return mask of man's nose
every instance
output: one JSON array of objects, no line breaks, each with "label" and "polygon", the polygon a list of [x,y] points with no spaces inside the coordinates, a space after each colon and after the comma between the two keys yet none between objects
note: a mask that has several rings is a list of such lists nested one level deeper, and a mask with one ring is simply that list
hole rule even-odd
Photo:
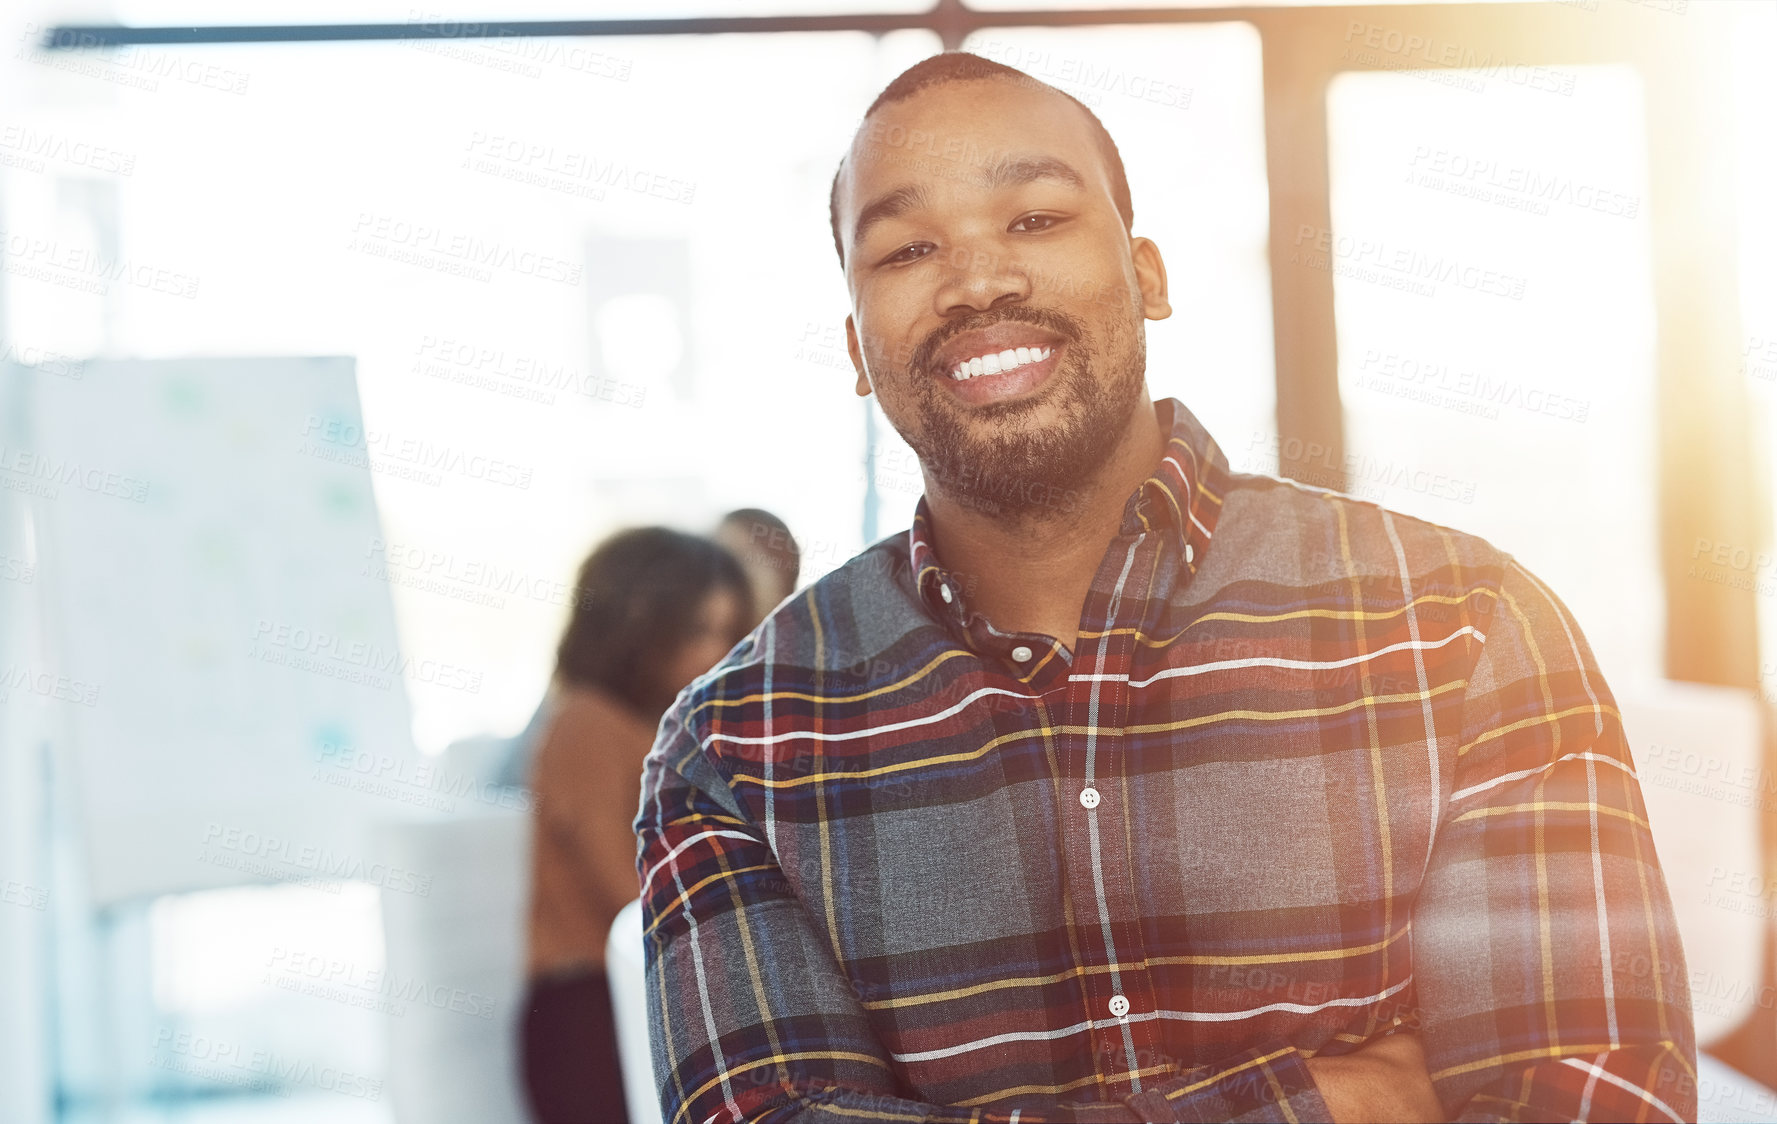
[{"label": "man's nose", "polygon": [[982,311],[1002,304],[1028,300],[1031,295],[1031,286],[1027,271],[1021,264],[992,249],[957,246],[945,253],[943,281],[935,295],[935,310],[941,315],[953,315],[959,312]]}]

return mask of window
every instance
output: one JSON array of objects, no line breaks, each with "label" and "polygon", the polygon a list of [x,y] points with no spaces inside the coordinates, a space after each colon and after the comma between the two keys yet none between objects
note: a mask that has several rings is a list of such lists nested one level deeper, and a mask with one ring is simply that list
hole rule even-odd
[{"label": "window", "polygon": [[1626,66],[1561,70],[1558,87],[1492,82],[1463,70],[1340,75],[1328,92],[1333,229],[1305,232],[1296,248],[1302,268],[1330,270],[1334,278],[1340,389],[1347,433],[1348,491],[1401,511],[1486,537],[1541,577],[1572,609],[1612,682],[1662,673],[1664,601],[1659,564],[1652,285],[1649,270],[1641,84]]}]

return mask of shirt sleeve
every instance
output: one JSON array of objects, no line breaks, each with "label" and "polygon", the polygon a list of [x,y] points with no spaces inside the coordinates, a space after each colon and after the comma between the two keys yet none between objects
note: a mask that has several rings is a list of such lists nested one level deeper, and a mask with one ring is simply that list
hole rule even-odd
[{"label": "shirt sleeve", "polygon": [[1189,1069],[1150,1090],[1126,1099],[1148,1121],[1225,1122],[1229,1124],[1277,1124],[1331,1120],[1331,1116],[1307,1068],[1305,1055],[1284,1041],[1273,1041],[1256,1046],[1235,1056]]},{"label": "shirt sleeve", "polygon": [[[1680,939],[1618,711],[1577,624],[1553,593],[1517,563],[1507,560],[1480,653],[1467,683],[1451,793],[1413,913],[1413,960],[1423,1043],[1434,1086],[1452,1119],[1464,1121],[1696,1119],[1695,1044]],[[1660,966],[1658,971],[1629,972],[1632,964]]]},{"label": "shirt sleeve", "polygon": [[1225,1063],[1184,1072],[1126,1102],[1052,1103],[1005,1111],[937,1105],[909,1097],[834,949],[820,937],[782,873],[763,830],[746,816],[715,763],[685,722],[696,696],[688,691],[669,712],[644,767],[642,798],[636,824],[652,1055],[665,1124],[741,1121],[810,1124],[817,1121],[902,1120],[949,1124],[1324,1119],[1326,1113],[1298,1052],[1287,1046],[1251,1051]]}]

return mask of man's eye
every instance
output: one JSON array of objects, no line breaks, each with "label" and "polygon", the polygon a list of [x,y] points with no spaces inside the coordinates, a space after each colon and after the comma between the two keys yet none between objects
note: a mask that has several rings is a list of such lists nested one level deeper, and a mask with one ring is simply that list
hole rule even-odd
[{"label": "man's eye", "polygon": [[1047,229],[1057,224],[1060,220],[1058,216],[1046,214],[1030,214],[1022,217],[1011,225],[1014,232],[1035,232]]},{"label": "man's eye", "polygon": [[884,259],[883,264],[899,264],[913,261],[924,256],[931,248],[929,244],[921,243],[915,243],[904,247]]}]

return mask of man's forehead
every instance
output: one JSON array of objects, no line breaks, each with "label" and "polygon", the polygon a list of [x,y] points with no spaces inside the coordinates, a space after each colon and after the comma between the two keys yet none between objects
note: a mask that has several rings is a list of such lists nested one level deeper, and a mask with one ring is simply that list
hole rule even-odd
[{"label": "man's forehead", "polygon": [[902,100],[881,107],[859,127],[841,171],[842,194],[847,183],[854,189],[912,178],[980,180],[991,166],[1018,159],[1058,158],[1090,176],[1097,159],[1092,131],[1082,112],[1065,97],[1031,80],[1030,87],[1004,79],[971,79],[935,85]]}]

